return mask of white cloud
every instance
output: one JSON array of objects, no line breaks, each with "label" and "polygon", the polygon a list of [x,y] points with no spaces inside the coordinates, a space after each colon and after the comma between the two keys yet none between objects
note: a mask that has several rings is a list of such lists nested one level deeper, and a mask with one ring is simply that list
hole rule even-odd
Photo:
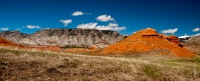
[{"label": "white cloud", "polygon": [[5,31],[9,30],[9,28],[7,27],[3,28],[0,28],[0,30]]},{"label": "white cloud", "polygon": [[60,23],[61,21],[64,25],[65,26],[66,26],[73,21],[71,19],[67,19],[65,20],[60,20]]},{"label": "white cloud", "polygon": [[185,34],[184,35],[184,36],[177,37],[180,38],[184,38],[191,37],[189,35]]},{"label": "white cloud", "polygon": [[113,19],[110,15],[101,15],[96,18],[98,21],[106,22],[109,21],[114,21],[114,17]]},{"label": "white cloud", "polygon": [[178,28],[173,28],[175,29],[169,29],[160,31],[163,33],[166,33],[175,34],[173,33],[177,32]]},{"label": "white cloud", "polygon": [[34,25],[28,25],[26,26],[29,30],[30,29],[40,28],[40,26]]},{"label": "white cloud", "polygon": [[117,31],[126,30],[126,27],[122,26],[124,27],[119,27],[118,24],[114,23],[110,23],[106,26],[97,26],[96,28],[100,30],[110,30]]},{"label": "white cloud", "polygon": [[90,29],[95,29],[95,28],[97,25],[97,23],[94,23],[90,22],[92,23],[82,24],[78,25],[77,28]]},{"label": "white cloud", "polygon": [[83,13],[87,15],[92,15],[92,13]]},{"label": "white cloud", "polygon": [[79,16],[85,14],[83,12],[79,11],[75,11],[73,14],[72,12],[72,16]]},{"label": "white cloud", "polygon": [[76,11],[70,15],[75,16],[80,16],[85,14],[88,15],[93,15],[90,13],[84,13],[80,11]]},{"label": "white cloud", "polygon": [[117,31],[126,30],[126,27],[122,26],[124,27],[119,27],[118,24],[114,23],[110,23],[106,26],[102,25],[102,26],[96,24],[98,23],[94,23],[90,22],[92,23],[82,24],[78,25],[77,28],[89,29],[93,29],[104,30],[110,30]]},{"label": "white cloud", "polygon": [[200,31],[200,28],[196,28],[191,31],[195,32]]},{"label": "white cloud", "polygon": [[195,36],[199,36],[200,34],[200,33],[196,33],[198,34],[189,35],[185,34],[184,36],[177,37],[180,38],[185,38]]}]

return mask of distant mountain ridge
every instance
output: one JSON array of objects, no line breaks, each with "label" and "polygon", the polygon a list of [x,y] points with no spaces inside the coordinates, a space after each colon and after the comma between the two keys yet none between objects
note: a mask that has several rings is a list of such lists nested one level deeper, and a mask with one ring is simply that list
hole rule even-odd
[{"label": "distant mountain ridge", "polygon": [[196,35],[198,36],[193,36],[189,38],[186,42],[187,45],[200,45],[200,35]]},{"label": "distant mountain ridge", "polygon": [[182,44],[187,45],[199,45],[200,43],[200,35],[195,35],[191,36],[185,36],[179,37],[179,41],[180,40]]},{"label": "distant mountain ridge", "polygon": [[55,45],[63,47],[61,46],[73,45],[78,46],[83,45],[87,45],[87,46],[100,44],[100,46],[105,45],[112,44],[116,42],[120,41],[126,38],[126,36],[120,35],[118,32],[109,30],[105,30],[89,29],[81,29],[78,28],[74,29],[43,29],[39,31],[32,34],[25,34],[18,31],[8,31],[0,32],[0,37],[2,37],[19,44],[35,46],[48,46]]},{"label": "distant mountain ridge", "polygon": [[18,31],[3,31],[5,32],[0,32],[0,37],[6,38],[7,39],[16,43],[19,43],[20,40],[24,38],[30,36],[28,34],[22,33]]},{"label": "distant mountain ridge", "polygon": [[194,53],[200,55],[200,35],[195,35],[197,36],[192,36],[189,38],[183,43],[185,47],[186,48],[190,50]]}]

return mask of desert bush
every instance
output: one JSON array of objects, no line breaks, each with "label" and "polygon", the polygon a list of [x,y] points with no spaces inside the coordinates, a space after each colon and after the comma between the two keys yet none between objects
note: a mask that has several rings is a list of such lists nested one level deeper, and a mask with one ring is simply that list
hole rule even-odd
[{"label": "desert bush", "polygon": [[70,68],[76,68],[80,66],[83,62],[77,59],[74,59],[72,60],[68,58],[66,59],[65,57],[64,63],[58,66],[61,67],[67,68],[65,67]]}]

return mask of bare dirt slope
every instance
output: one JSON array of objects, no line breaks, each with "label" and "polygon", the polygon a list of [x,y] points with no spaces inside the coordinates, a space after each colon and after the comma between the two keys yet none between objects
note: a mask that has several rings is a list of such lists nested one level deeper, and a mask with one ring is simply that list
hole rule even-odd
[{"label": "bare dirt slope", "polygon": [[148,29],[144,29],[137,32],[123,40],[114,44],[107,46],[109,47],[104,48],[102,52],[100,52],[100,55],[118,54],[140,54],[146,52],[154,52],[154,54],[163,55],[175,56],[184,57],[192,57],[196,55],[192,53],[192,52],[184,48],[182,48],[182,46],[179,40],[176,36],[167,36],[160,34],[157,33],[156,30],[155,30],[151,28],[146,28]]}]

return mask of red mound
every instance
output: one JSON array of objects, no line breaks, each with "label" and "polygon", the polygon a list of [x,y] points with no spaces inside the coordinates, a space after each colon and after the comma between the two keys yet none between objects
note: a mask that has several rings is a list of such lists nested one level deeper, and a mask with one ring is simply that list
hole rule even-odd
[{"label": "red mound", "polygon": [[26,47],[24,46],[19,44],[15,44],[15,43],[4,38],[0,38],[0,46],[8,46],[21,47]]},{"label": "red mound", "polygon": [[99,48],[95,45],[93,45],[90,47],[90,51],[97,51],[98,49]]},{"label": "red mound", "polygon": [[180,47],[181,45],[176,36],[167,36],[159,34],[155,30],[151,28],[146,28],[148,29],[141,30],[132,35],[128,37],[122,41],[111,45],[105,48],[100,54],[138,54],[144,52],[149,52],[156,51],[154,52],[160,54],[165,55],[173,55],[181,57],[192,57],[196,55],[192,53],[192,52],[184,48]]}]

